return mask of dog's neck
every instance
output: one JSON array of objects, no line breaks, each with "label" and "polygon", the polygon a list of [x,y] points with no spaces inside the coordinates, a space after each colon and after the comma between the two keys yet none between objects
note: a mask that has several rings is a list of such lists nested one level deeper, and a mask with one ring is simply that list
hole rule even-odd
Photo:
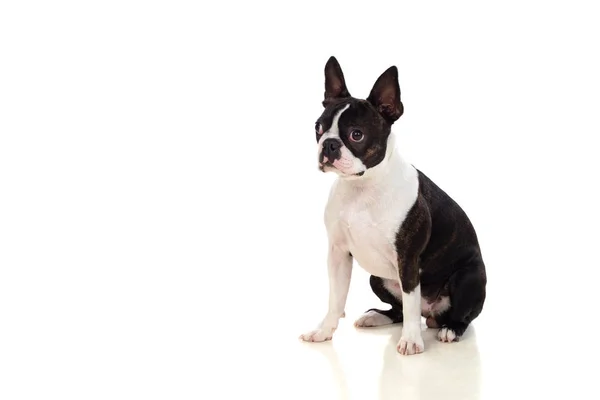
[{"label": "dog's neck", "polygon": [[345,185],[360,187],[364,187],[384,185],[397,185],[404,181],[403,177],[413,169],[415,168],[405,161],[396,149],[396,139],[395,134],[391,132],[388,139],[385,157],[378,165],[367,170],[363,176],[359,177],[341,178],[340,180]]}]

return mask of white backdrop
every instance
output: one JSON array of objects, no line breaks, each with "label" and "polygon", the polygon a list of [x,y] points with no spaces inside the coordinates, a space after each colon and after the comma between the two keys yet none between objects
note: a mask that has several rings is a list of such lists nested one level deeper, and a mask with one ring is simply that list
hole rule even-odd
[{"label": "white backdrop", "polygon": [[[293,396],[325,398],[333,377],[318,375],[311,347],[298,345],[296,337],[319,321],[326,308],[325,232],[321,215],[333,177],[317,171],[314,122],[322,110],[323,66],[331,54],[341,62],[351,94],[365,98],[378,75],[391,65],[398,65],[405,114],[394,127],[402,154],[456,199],[471,217],[480,238],[489,278],[487,307],[476,323],[482,398],[503,398],[519,389],[525,393],[569,394],[594,389],[591,369],[582,364],[597,356],[598,202],[599,75],[597,15],[591,2],[436,2],[310,3],[137,1],[67,2],[4,1],[0,6],[0,397],[4,399],[229,398],[234,395]],[[369,373],[378,380],[381,355],[364,352],[355,344],[340,352],[340,357],[354,357],[346,374],[350,396],[376,399],[378,394],[354,386]],[[364,272],[356,267],[345,320],[337,334],[353,336],[351,322],[363,311],[377,305]]]}]

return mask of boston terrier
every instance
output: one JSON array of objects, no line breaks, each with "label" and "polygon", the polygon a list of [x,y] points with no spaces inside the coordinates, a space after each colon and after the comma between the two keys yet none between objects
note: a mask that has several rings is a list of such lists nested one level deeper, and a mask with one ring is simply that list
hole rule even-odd
[{"label": "boston terrier", "polygon": [[370,284],[375,296],[392,307],[386,310],[370,309],[355,322],[355,327],[372,327],[403,322],[402,333],[397,346],[397,351],[405,356],[424,352],[424,343],[421,333],[421,316],[425,317],[427,327],[439,329],[436,337],[443,342],[456,342],[482,310],[486,294],[486,272],[476,233],[468,217],[458,204],[424,174],[402,158],[396,149],[392,126],[403,114],[397,67],[392,66],[378,78],[366,100],[352,97],[347,89],[342,69],[334,56],[325,65],[324,111],[315,124],[319,169],[324,172],[334,172],[338,176],[331,189],[324,216],[328,239],[329,304],[327,313],[316,329],[299,336],[303,341],[320,342],[331,339],[341,317],[345,317],[345,306],[350,283],[353,259],[370,274]]}]

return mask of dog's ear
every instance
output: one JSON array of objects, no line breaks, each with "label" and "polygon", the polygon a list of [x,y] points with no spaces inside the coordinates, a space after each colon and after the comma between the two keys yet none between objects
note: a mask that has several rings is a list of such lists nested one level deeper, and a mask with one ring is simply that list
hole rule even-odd
[{"label": "dog's ear", "polygon": [[331,56],[327,62],[325,68],[325,90],[323,104],[324,108],[332,101],[336,99],[350,97],[349,93],[346,86],[344,76],[341,68],[337,60],[334,56]]},{"label": "dog's ear", "polygon": [[401,101],[401,95],[398,80],[398,71],[396,67],[392,66],[385,71],[377,80],[372,89],[368,98],[367,99],[390,124],[393,124],[396,120],[400,118],[403,113],[403,105]]}]

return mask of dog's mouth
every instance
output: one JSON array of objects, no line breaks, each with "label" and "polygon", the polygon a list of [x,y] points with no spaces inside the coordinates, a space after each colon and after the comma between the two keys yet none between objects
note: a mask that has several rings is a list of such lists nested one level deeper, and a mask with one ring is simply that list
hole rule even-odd
[{"label": "dog's mouth", "polygon": [[364,175],[366,171],[362,171],[355,173],[348,173],[341,169],[335,166],[332,162],[328,161],[321,163],[320,161],[319,166],[319,170],[322,172],[334,171],[342,176],[351,177],[360,177]]},{"label": "dog's mouth", "polygon": [[320,166],[327,165],[332,165],[332,163],[327,156],[324,155],[322,151],[319,156],[319,164]]},{"label": "dog's mouth", "polygon": [[338,171],[343,172],[343,169],[350,165],[346,165],[347,163],[339,159],[330,159],[326,156],[321,153],[319,159],[319,168],[323,171],[327,168]]},{"label": "dog's mouth", "polygon": [[361,171],[356,173],[350,173],[346,171],[352,168],[352,163],[350,160],[343,158],[332,160],[325,156],[322,152],[319,157],[319,170],[323,172],[333,171],[337,173],[342,176],[349,177],[359,177],[364,175],[365,171]]},{"label": "dog's mouth", "polygon": [[333,164],[333,162],[326,156],[322,153],[321,153],[319,157],[319,169],[323,172],[325,172],[325,169],[328,168],[333,169],[337,169]]}]

